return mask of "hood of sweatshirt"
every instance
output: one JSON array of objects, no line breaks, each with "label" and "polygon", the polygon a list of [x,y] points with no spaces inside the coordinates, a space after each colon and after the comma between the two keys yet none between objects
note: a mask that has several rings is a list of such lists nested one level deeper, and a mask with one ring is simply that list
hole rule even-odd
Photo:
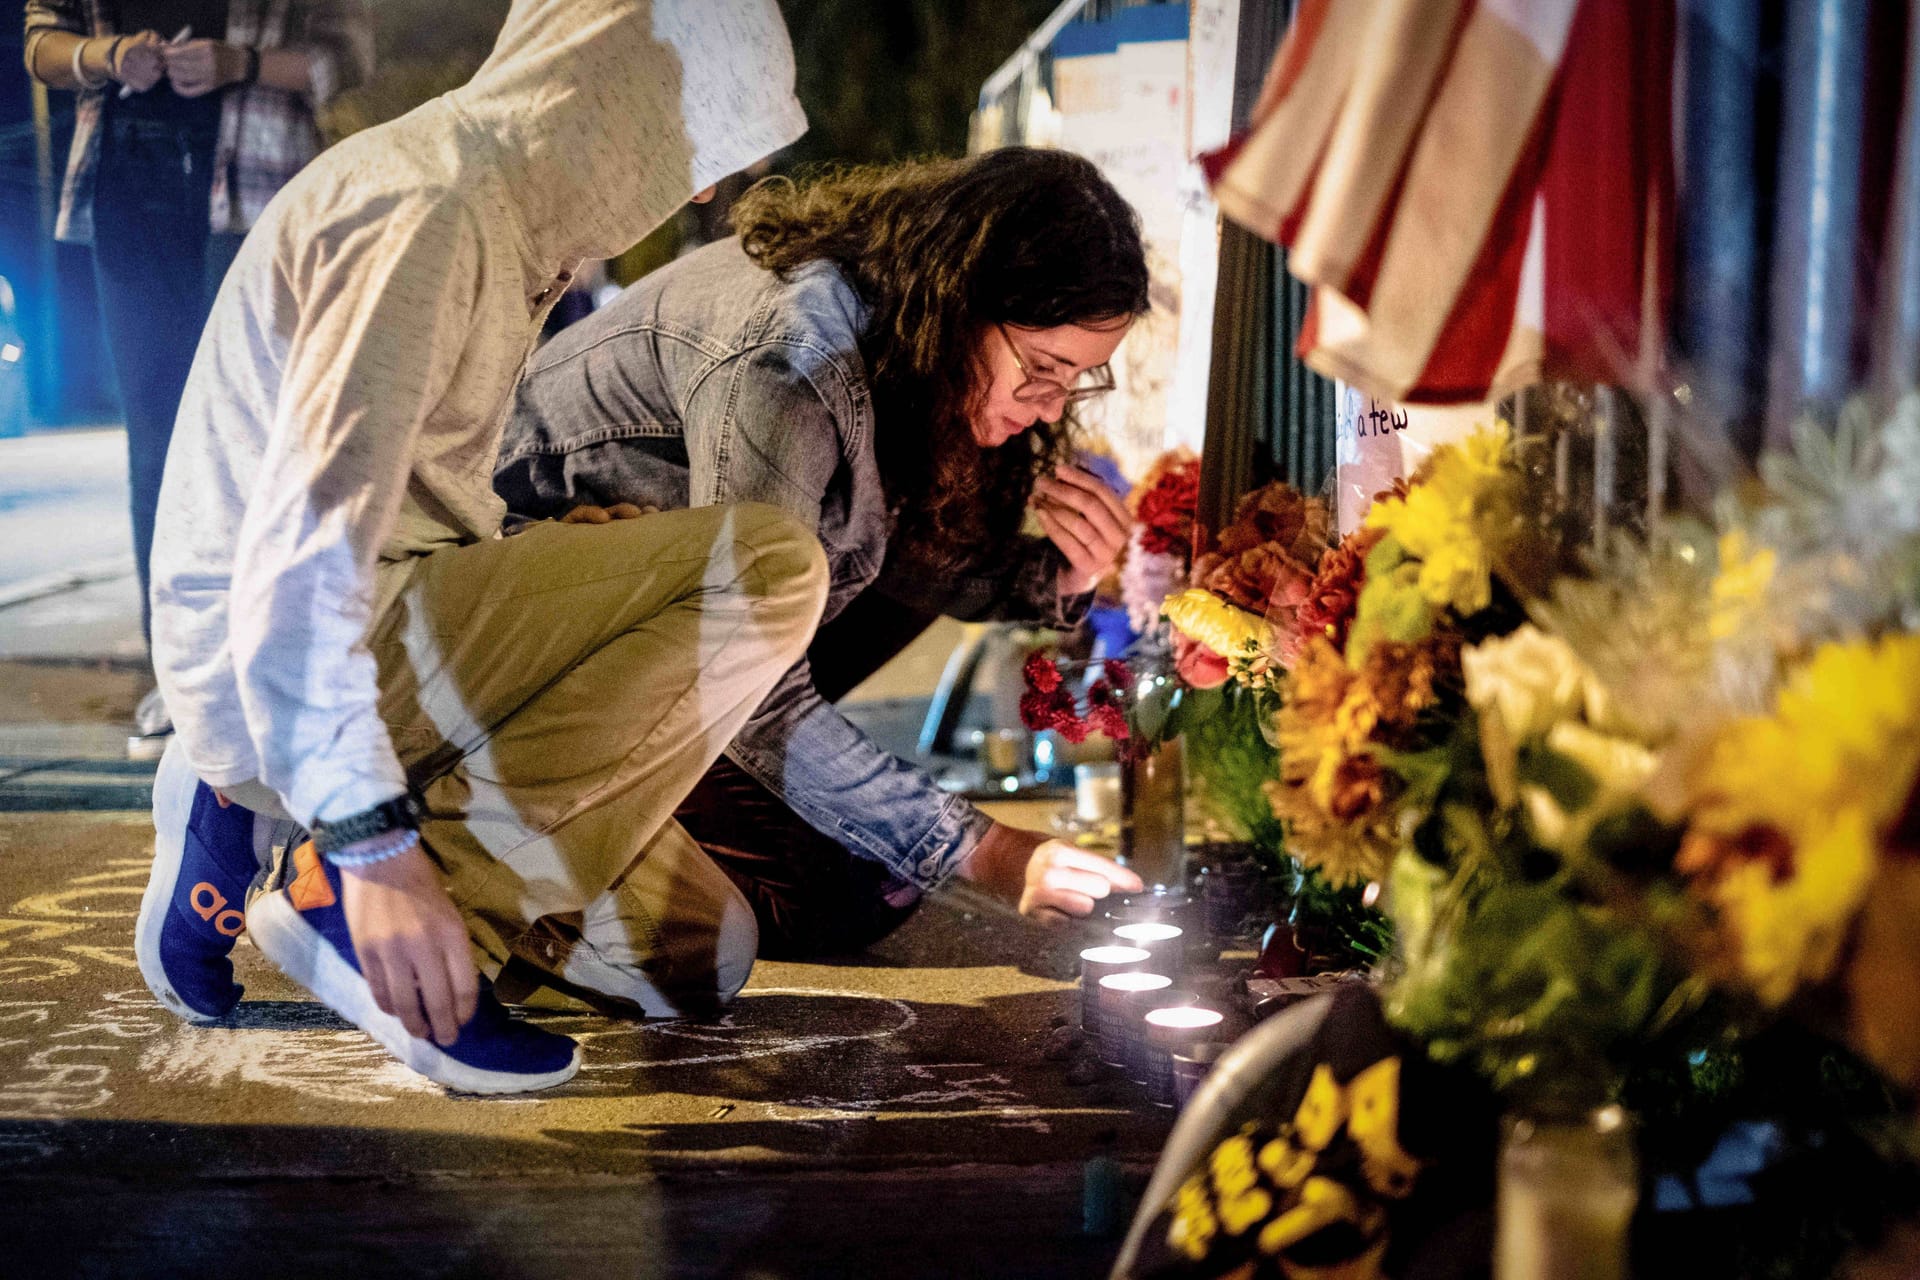
[{"label": "hood of sweatshirt", "polygon": [[514,0],[494,49],[472,80],[446,97],[493,156],[534,258],[551,267],[618,255],[646,236],[696,193],[798,139],[807,125],[794,91],[795,69],[789,34],[773,0]]}]

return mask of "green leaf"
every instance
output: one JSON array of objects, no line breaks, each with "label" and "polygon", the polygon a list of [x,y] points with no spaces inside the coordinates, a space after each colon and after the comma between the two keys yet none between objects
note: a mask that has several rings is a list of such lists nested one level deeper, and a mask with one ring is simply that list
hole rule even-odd
[{"label": "green leaf", "polygon": [[1600,793],[1598,781],[1579,763],[1541,743],[1533,743],[1523,748],[1519,757],[1518,776],[1521,783],[1543,787],[1562,809],[1570,815],[1579,813],[1593,803]]}]

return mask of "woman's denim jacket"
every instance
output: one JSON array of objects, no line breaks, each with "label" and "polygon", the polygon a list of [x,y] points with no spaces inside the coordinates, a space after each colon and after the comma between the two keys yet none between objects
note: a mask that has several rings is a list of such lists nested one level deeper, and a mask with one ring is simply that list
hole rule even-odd
[{"label": "woman's denim jacket", "polygon": [[[932,573],[886,554],[892,519],[875,460],[873,406],[857,339],[866,318],[858,296],[833,264],[815,261],[781,278],[754,265],[731,238],[703,248],[642,279],[606,307],[557,335],[530,363],[503,440],[495,485],[516,515],[539,518],[561,514],[577,505],[629,502],[668,509],[751,501],[778,505],[814,528],[826,551],[831,577],[826,619],[870,586],[913,606],[966,619],[1010,618],[1065,626],[1085,610],[1087,598],[1059,598],[1055,584],[1064,560],[1044,539],[1026,539],[1016,561],[972,576]],[[786,674],[729,747],[728,755],[817,829],[911,882],[930,888],[950,875],[991,824],[971,803],[942,791],[924,772],[882,750],[817,694],[805,659]],[[894,423],[886,429],[925,430],[920,424]]]}]

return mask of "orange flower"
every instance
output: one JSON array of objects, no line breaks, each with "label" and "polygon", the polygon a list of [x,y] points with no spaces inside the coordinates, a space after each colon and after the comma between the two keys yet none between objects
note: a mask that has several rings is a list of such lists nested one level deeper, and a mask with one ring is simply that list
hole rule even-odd
[{"label": "orange flower", "polygon": [[1367,555],[1384,536],[1384,530],[1361,528],[1322,558],[1295,616],[1295,631],[1290,643],[1280,652],[1281,661],[1289,665],[1297,659],[1300,646],[1311,636],[1323,636],[1337,648],[1343,649],[1357,609],[1358,598],[1366,580],[1365,563]]},{"label": "orange flower", "polygon": [[1215,592],[1243,609],[1265,616],[1274,605],[1295,609],[1304,600],[1316,566],[1331,540],[1332,519],[1323,501],[1307,498],[1286,484],[1276,481],[1241,498],[1232,521],[1219,535],[1209,550],[1195,561],[1193,584]]}]

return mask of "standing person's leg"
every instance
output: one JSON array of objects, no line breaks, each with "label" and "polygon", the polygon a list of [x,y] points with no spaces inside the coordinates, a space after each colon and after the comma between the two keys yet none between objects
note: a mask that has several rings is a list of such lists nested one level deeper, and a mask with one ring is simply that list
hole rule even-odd
[{"label": "standing person's leg", "polygon": [[244,242],[245,233],[220,232],[210,234],[206,247],[203,276],[204,299],[209,312],[227,273]]},{"label": "standing person's leg", "polygon": [[151,122],[114,119],[104,121],[94,203],[94,257],[101,314],[123,406],[128,444],[130,512],[144,636],[150,637],[149,562],[160,483],[179,402],[208,311],[205,283],[212,139]]},{"label": "standing person's leg", "polygon": [[423,841],[441,867],[489,975],[515,957],[650,1015],[709,1008],[737,992],[752,964],[756,940],[751,911],[726,879],[671,820],[676,807],[812,637],[825,591],[824,558],[808,531],[772,507],[744,506],[668,513],[603,526],[544,524],[516,536],[428,556],[370,641],[382,671],[383,713],[423,800]]}]

